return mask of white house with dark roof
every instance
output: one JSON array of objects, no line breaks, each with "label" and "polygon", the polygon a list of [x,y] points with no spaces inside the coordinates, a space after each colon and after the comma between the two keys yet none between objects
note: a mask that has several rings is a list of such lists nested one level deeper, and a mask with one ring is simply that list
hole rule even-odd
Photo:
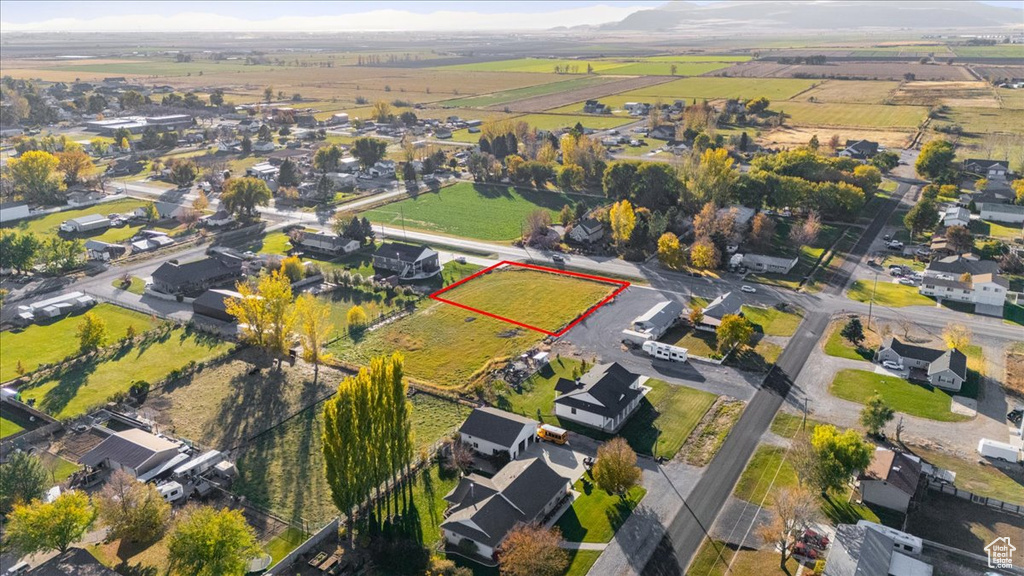
[{"label": "white house with dark roof", "polygon": [[921,486],[922,463],[919,457],[902,452],[896,452],[887,448],[878,447],[874,452],[871,463],[858,477],[862,501],[905,513]]},{"label": "white house with dark roof", "polygon": [[742,255],[741,263],[753,272],[762,273],[788,274],[798,262],[798,257],[775,256],[762,254],[747,253]]},{"label": "white house with dark roof", "polygon": [[1006,223],[1024,223],[1024,205],[1020,205],[1001,203],[985,202],[978,204],[981,219]]},{"label": "white house with dark roof", "polygon": [[296,243],[297,247],[317,253],[333,256],[337,256],[350,253],[359,249],[360,245],[359,241],[342,236],[319,232],[303,232]]},{"label": "white house with dark roof", "polygon": [[538,422],[532,419],[491,407],[481,407],[473,410],[459,430],[460,441],[470,447],[479,454],[487,456],[495,456],[506,452],[513,461],[529,446],[535,442]]},{"label": "white house with dark roof", "polygon": [[866,140],[847,140],[845,148],[838,153],[839,156],[862,160],[866,160],[871,158],[877,154],[879,150],[879,143]]},{"label": "white house with dark roof", "polygon": [[523,523],[540,522],[557,509],[559,505],[569,494],[570,483],[568,479],[558,474],[540,458],[511,461],[492,478],[471,474],[462,478],[459,484],[443,498],[450,504],[440,527],[447,546],[452,549],[470,544],[476,556],[494,559],[497,549],[516,525]]},{"label": "white house with dark roof", "polygon": [[554,401],[555,413],[559,418],[611,433],[618,431],[638,407],[645,392],[640,376],[629,371],[621,365],[615,362],[596,365],[576,381],[562,380],[556,388],[557,395]]},{"label": "white house with dark roof", "polygon": [[575,225],[569,233],[569,237],[576,242],[588,244],[600,240],[604,235],[604,229],[602,224],[594,218],[587,218]]},{"label": "white house with dark roof", "polygon": [[964,171],[978,175],[990,180],[995,179],[1004,179],[1010,173],[1008,161],[1002,160],[979,159],[968,159],[963,164]]},{"label": "white house with dark roof", "polygon": [[958,392],[967,378],[967,365],[966,356],[957,349],[941,350],[903,343],[893,336],[884,340],[875,356],[875,360],[880,363],[886,361],[895,362],[911,370],[911,378],[915,377],[915,371],[919,371],[916,379],[925,380],[935,387]]}]

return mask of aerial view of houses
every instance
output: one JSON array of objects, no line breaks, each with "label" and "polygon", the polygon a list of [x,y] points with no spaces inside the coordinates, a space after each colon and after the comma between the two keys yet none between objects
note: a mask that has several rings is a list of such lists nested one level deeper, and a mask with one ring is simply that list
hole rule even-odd
[{"label": "aerial view of houses", "polygon": [[897,1],[713,0],[697,2],[235,2],[123,3],[2,1],[0,63],[0,572],[6,575],[267,576],[1008,576],[1024,573],[1024,5],[1001,0]]}]

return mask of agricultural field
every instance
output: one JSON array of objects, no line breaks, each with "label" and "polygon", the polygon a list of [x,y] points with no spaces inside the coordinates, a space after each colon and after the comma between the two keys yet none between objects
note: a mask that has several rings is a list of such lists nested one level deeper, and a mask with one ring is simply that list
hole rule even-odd
[{"label": "agricultural field", "polygon": [[[0,356],[0,382],[6,382],[18,376],[18,367],[20,363],[26,374],[35,371],[39,365],[56,363],[76,353],[80,349],[76,329],[81,320],[81,315],[73,315],[48,324],[38,324],[29,326],[23,329],[0,332],[0,347],[4,351]],[[123,338],[130,325],[139,334],[156,326],[156,322],[149,316],[102,302],[89,310],[105,322],[109,341]]]},{"label": "agricultural field", "polygon": [[831,103],[883,104],[900,86],[900,82],[880,81],[860,81],[828,80],[799,95],[800,100]]},{"label": "agricultural field", "polygon": [[572,75],[586,74],[589,66],[593,73],[606,73],[611,70],[623,66],[623,62],[603,60],[552,59],[544,58],[518,58],[520,59],[503,60],[454,65],[442,67],[441,70],[450,71],[497,72],[555,73],[555,67],[567,67]]},{"label": "agricultural field", "polygon": [[[611,95],[638,89],[667,82],[670,78],[651,76],[640,76],[638,77],[618,77],[602,83],[576,89],[526,98],[509,103],[501,108],[517,112],[538,112],[547,111],[553,108],[569,106],[576,102],[582,102],[588,99],[603,99]],[[579,108],[572,108],[568,113],[579,113],[582,109],[582,103]],[[491,110],[499,107],[494,105]]]},{"label": "agricultural field", "polygon": [[677,99],[694,99],[756,98],[763,96],[774,102],[789,99],[816,85],[821,81],[797,79],[760,79],[702,77],[698,78],[687,78],[636,90],[615,97],[622,102],[631,101],[650,101],[659,97],[668,102]]},{"label": "agricultural field", "polygon": [[757,139],[758,143],[773,148],[780,147],[787,148],[806,145],[813,136],[818,135],[819,141],[827,142],[833,134],[840,136],[840,141],[865,139],[877,142],[884,146],[891,148],[902,148],[910,142],[915,134],[915,130],[889,130],[846,126],[839,128],[818,127],[810,126],[793,127],[788,125],[783,127],[774,128],[762,133]]},{"label": "agricultural field", "polygon": [[901,85],[891,98],[892,103],[903,105],[932,106],[940,104],[953,107],[959,106],[985,108],[997,108],[1001,106],[995,95],[995,90],[990,84],[983,82],[909,82]]},{"label": "agricultural field", "polygon": [[766,60],[741,63],[720,71],[716,74],[733,77],[756,78],[791,78],[797,75],[831,79],[877,80],[902,81],[905,74],[914,74],[915,80],[928,81],[971,81],[976,80],[967,67],[960,65],[940,65],[922,64],[915,62],[870,62],[856,61],[830,62],[824,65],[784,64]]},{"label": "agricultural field", "polygon": [[506,104],[527,98],[564,92],[607,83],[612,79],[601,77],[587,76],[585,77],[572,79],[494,93],[448,100],[441,103],[446,106],[465,107],[485,107]]},{"label": "agricultural field", "polygon": [[772,104],[770,109],[787,113],[787,122],[800,126],[894,128],[910,129],[919,125],[927,118],[928,108],[916,106],[892,106],[848,103],[818,103],[789,101]]},{"label": "agricultural field", "polygon": [[60,419],[76,417],[105,402],[114,394],[127,391],[133,382],[141,380],[152,383],[162,380],[173,370],[182,368],[192,361],[201,362],[224,354],[231,348],[231,344],[182,329],[174,329],[159,339],[127,348],[108,359],[75,366],[47,380],[22,389],[22,400],[34,400],[36,407]]},{"label": "agricultural field", "polygon": [[586,312],[612,293],[620,285],[567,275],[512,266],[506,266],[473,278],[442,293],[439,297],[449,301],[500,316],[552,332],[556,332]]},{"label": "agricultural field", "polygon": [[[148,201],[128,198],[98,204],[83,208],[58,212],[20,221],[16,228],[20,231],[34,233],[38,238],[43,239],[57,235],[60,222],[92,214],[108,215],[112,213],[125,213],[148,204]],[[111,228],[91,238],[107,242],[117,242],[132,237],[141,226],[131,226],[133,227]]]},{"label": "agricultural field", "polygon": [[[318,527],[337,514],[325,477],[321,438],[322,430],[322,403],[317,403],[278,426],[261,435],[241,450],[238,460],[239,478],[232,487],[233,491],[285,518],[302,518]],[[468,416],[470,408],[425,394],[421,393],[412,395],[412,431],[417,448],[428,446],[447,435]],[[440,490],[439,499],[451,487]]]},{"label": "agricultural field", "polygon": [[990,46],[955,46],[950,48],[960,57],[981,58],[1024,58],[1024,46],[1017,44],[1002,44]]},{"label": "agricultural field", "polygon": [[404,222],[406,227],[448,234],[461,237],[493,241],[510,241],[520,237],[522,231],[521,224],[530,212],[539,209],[549,210],[554,220],[557,213],[564,206],[583,201],[592,206],[605,203],[604,199],[529,189],[461,182],[434,192],[422,193],[417,196],[370,210],[362,214],[376,225],[399,226]]}]

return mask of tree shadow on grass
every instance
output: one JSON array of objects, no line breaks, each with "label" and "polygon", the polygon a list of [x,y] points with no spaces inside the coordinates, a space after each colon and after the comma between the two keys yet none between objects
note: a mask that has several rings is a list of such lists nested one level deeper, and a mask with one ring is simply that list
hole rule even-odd
[{"label": "tree shadow on grass", "polygon": [[67,407],[76,397],[80,389],[88,383],[89,378],[97,368],[99,362],[92,361],[72,367],[57,375],[57,385],[45,393],[39,402],[39,407],[51,414],[57,414]]},{"label": "tree shadow on grass", "polygon": [[229,387],[230,393],[222,399],[218,412],[218,416],[207,423],[203,432],[206,437],[219,440],[223,445],[232,446],[239,445],[267,429],[287,414],[290,406],[283,399],[282,389],[288,384],[284,371],[270,370],[262,370],[256,374],[239,374],[231,379]]}]

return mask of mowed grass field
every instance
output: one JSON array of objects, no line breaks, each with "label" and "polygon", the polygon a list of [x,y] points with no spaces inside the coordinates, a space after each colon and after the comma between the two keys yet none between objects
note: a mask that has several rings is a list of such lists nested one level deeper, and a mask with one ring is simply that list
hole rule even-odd
[{"label": "mowed grass field", "polygon": [[917,385],[902,378],[878,374],[863,370],[845,369],[837,373],[830,387],[830,393],[840,398],[863,404],[871,397],[878,394],[896,411],[919,417],[948,422],[968,421],[969,417],[951,412],[951,393],[926,385]]},{"label": "mowed grass field", "polygon": [[665,100],[689,98],[707,99],[728,98],[755,98],[763,96],[774,102],[789,99],[822,81],[803,79],[699,77],[701,78],[686,78],[644,88],[618,95],[624,101],[649,100],[660,97]]},{"label": "mowed grass field", "polygon": [[[82,314],[70,316],[49,324],[33,325],[21,330],[0,332],[0,381],[5,382],[18,376],[17,367],[19,360],[26,373],[30,373],[37,369],[39,365],[55,363],[75,353],[80,348],[76,329],[82,320]],[[129,326],[133,326],[138,334],[156,326],[156,322],[149,316],[102,302],[89,310],[105,322],[109,341],[114,341],[124,337]]]},{"label": "mowed grass field", "polygon": [[434,302],[415,313],[362,335],[358,342],[345,338],[337,341],[328,348],[340,358],[360,364],[368,363],[372,357],[397,351],[405,355],[405,371],[412,377],[446,388],[461,388],[468,384],[476,372],[493,359],[504,358],[520,353],[542,337],[539,333],[441,302]]},{"label": "mowed grass field", "polygon": [[892,106],[850,103],[817,103],[797,101],[772,103],[771,110],[785,112],[788,116],[786,121],[794,125],[815,126],[909,128],[917,126],[927,117],[928,108],[920,106]]},{"label": "mowed grass field", "polygon": [[[108,215],[112,213],[123,213],[148,204],[148,201],[133,199],[131,198],[102,203],[79,209],[63,211],[21,221],[16,226],[4,228],[4,230],[15,229],[24,232],[31,232],[41,239],[57,235],[60,222],[92,214]],[[90,237],[101,241],[114,242],[130,238],[139,227],[122,227],[109,229]]]},{"label": "mowed grass field", "polygon": [[441,298],[546,330],[554,332],[577,318],[610,294],[619,285],[566,275],[511,266],[507,266],[492,271],[467,281],[441,294]]},{"label": "mowed grass field", "polygon": [[404,220],[405,226],[468,238],[495,241],[512,241],[522,234],[521,226],[528,214],[538,208],[550,211],[554,221],[557,212],[564,206],[583,201],[592,206],[605,203],[605,199],[518,188],[461,182],[452,186],[370,210],[362,214],[372,222],[389,226],[400,226]]},{"label": "mowed grass field", "polygon": [[142,380],[153,383],[163,379],[173,370],[182,368],[192,361],[201,362],[225,353],[233,346],[228,343],[181,329],[175,329],[159,340],[128,348],[103,361],[86,363],[33,387],[22,390],[23,400],[35,400],[37,407],[60,419],[72,418],[85,413],[90,409],[105,402],[114,393],[128,391],[133,381]]},{"label": "mowed grass field", "polygon": [[[322,448],[322,415],[323,403],[317,403],[286,422],[262,435],[249,445],[241,449],[238,460],[239,478],[232,487],[233,491],[285,518],[304,518],[312,524],[319,525],[338,514],[326,481]],[[471,409],[459,404],[424,394],[416,394],[411,397],[412,407],[412,430],[416,447],[427,447],[446,435],[467,417]],[[450,486],[436,496],[439,501],[450,488]],[[428,515],[422,509],[419,514]]]},{"label": "mowed grass field", "polygon": [[881,104],[900,87],[900,83],[892,81],[864,81],[828,80],[805,92],[797,98],[801,101],[809,101],[813,98],[815,102],[830,103],[846,103]]},{"label": "mowed grass field", "polygon": [[[608,115],[585,115],[581,114],[573,115],[551,114],[544,113],[542,114],[530,114],[514,118],[515,121],[521,121],[536,129],[550,131],[573,127],[578,123],[587,129],[601,130],[615,128],[634,121],[630,118]],[[578,111],[582,111],[581,104]]]}]

